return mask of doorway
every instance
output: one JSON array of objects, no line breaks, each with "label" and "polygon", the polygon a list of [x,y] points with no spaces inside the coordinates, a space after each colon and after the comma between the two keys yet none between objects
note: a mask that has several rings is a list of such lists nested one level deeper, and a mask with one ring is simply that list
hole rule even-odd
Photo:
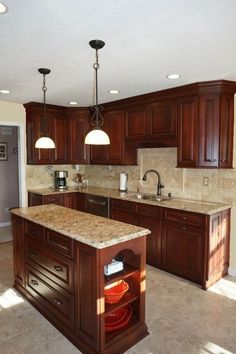
[{"label": "doorway", "polygon": [[25,150],[24,133],[24,128],[21,124],[12,122],[0,122],[0,184],[1,188],[0,199],[0,243],[8,242],[12,240],[11,223],[11,217],[10,212],[11,208],[26,206],[25,177],[24,148]]}]

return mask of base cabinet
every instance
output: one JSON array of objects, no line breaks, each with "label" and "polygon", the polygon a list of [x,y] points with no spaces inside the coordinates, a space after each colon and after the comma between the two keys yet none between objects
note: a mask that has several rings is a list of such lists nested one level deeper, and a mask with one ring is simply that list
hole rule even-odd
[{"label": "base cabinet", "polygon": [[[14,247],[15,279],[14,286],[20,292],[54,325],[78,347],[83,354],[122,354],[148,334],[147,327],[145,323],[145,292],[146,236],[141,237],[101,249],[92,247],[44,227],[38,224],[13,215],[13,233]],[[105,316],[124,306],[128,306],[131,310],[131,319],[127,325],[112,332],[107,332],[105,328]],[[130,288],[119,302],[113,304],[105,303],[104,288],[120,280],[125,280]],[[110,263],[116,257],[122,258],[124,263],[124,270],[120,273],[114,274],[108,277],[104,276],[104,266]]]}]

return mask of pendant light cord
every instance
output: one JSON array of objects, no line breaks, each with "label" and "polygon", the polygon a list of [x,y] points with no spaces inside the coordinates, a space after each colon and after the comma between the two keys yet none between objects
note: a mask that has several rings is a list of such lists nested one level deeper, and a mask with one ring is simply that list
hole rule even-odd
[{"label": "pendant light cord", "polygon": [[42,88],[43,92],[43,119],[42,130],[44,135],[48,135],[48,124],[46,116],[46,93],[47,89],[46,84],[45,74],[43,74],[43,84]]},{"label": "pendant light cord", "polygon": [[99,128],[103,125],[104,121],[102,116],[100,112],[101,110],[102,112],[103,108],[102,106],[98,106],[98,70],[100,67],[99,63],[98,62],[98,49],[96,49],[96,61],[93,65],[93,67],[95,71],[95,106],[93,107],[94,111],[94,112],[91,119],[91,124],[97,128]]}]

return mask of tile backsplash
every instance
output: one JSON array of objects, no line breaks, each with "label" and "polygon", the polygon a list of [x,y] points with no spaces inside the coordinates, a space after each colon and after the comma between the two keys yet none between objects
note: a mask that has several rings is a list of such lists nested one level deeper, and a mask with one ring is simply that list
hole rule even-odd
[{"label": "tile backsplash", "polygon": [[[74,165],[67,165],[53,166],[53,170],[67,170],[69,175],[66,182],[70,186],[74,186],[77,184],[72,180],[78,172],[86,175],[89,185],[104,187],[115,189],[119,189],[119,174],[123,171],[127,172],[129,177],[128,182],[129,191],[136,191],[139,185],[144,192],[156,193],[157,183],[157,175],[150,173],[146,182],[142,181],[143,174],[149,169],[155,169],[160,173],[161,181],[164,186],[162,194],[172,193],[172,196],[190,198],[200,200],[224,202],[235,205],[236,201],[236,173],[235,169],[190,169],[176,168],[177,162],[177,148],[151,148],[149,149],[138,149],[138,166],[114,166],[92,165],[81,165],[76,167],[80,170],[76,170]],[[26,170],[27,189],[29,189],[49,187],[53,185],[53,179],[45,166],[28,166]],[[206,177],[208,184],[206,187],[203,182]]]}]

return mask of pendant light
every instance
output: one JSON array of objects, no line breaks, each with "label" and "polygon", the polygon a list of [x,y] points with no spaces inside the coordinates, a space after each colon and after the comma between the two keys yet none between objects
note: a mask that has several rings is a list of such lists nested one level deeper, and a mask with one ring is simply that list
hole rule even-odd
[{"label": "pendant light", "polygon": [[35,148],[46,149],[51,149],[55,148],[55,144],[53,140],[49,137],[49,133],[48,120],[46,117],[46,94],[47,88],[45,84],[45,76],[50,73],[50,69],[42,68],[38,68],[39,73],[43,75],[43,84],[42,88],[43,94],[43,115],[41,116],[40,125],[40,133],[41,137],[37,140],[35,144]]},{"label": "pendant light", "polygon": [[91,125],[93,126],[93,130],[90,131],[85,138],[85,144],[96,145],[106,145],[110,144],[110,140],[108,136],[101,128],[104,122],[103,118],[100,112],[102,111],[102,107],[98,105],[98,77],[97,73],[100,66],[98,62],[98,50],[102,48],[105,44],[106,43],[100,40],[92,40],[88,43],[92,48],[96,50],[96,61],[93,66],[93,67],[95,71],[95,105],[93,108],[94,112],[91,118]]}]

